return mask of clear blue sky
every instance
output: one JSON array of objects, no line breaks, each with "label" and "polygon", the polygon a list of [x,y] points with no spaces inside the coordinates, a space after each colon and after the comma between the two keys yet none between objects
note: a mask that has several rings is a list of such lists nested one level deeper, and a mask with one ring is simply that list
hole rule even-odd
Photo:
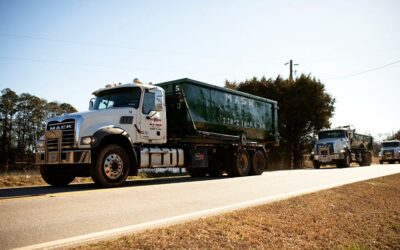
[{"label": "clear blue sky", "polygon": [[352,124],[361,132],[374,134],[389,133],[400,129],[400,82],[398,78],[400,71],[400,63],[354,76],[348,76],[400,61],[400,1],[341,1],[233,1],[229,0],[195,1],[81,1],[37,1],[0,0],[0,89],[8,87],[19,93],[27,92],[52,101],[68,102],[80,110],[86,110],[92,92],[108,83],[117,82],[127,83],[137,76],[141,81],[154,83],[186,77],[222,86],[225,79],[239,81],[256,76],[276,77],[277,75],[288,76],[288,67],[283,64],[291,59],[300,65],[295,68],[298,73],[310,74],[322,80],[330,94],[336,98],[336,111],[332,121],[333,126]]}]

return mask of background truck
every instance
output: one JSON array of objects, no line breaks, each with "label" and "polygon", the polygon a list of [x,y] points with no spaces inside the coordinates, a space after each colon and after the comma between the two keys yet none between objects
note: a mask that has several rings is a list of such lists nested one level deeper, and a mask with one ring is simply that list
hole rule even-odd
[{"label": "background truck", "polygon": [[393,140],[389,141],[386,141],[382,142],[381,146],[381,150],[379,154],[379,158],[380,164],[384,164],[382,163],[387,162],[390,164],[394,164],[397,160],[398,163],[400,163],[400,141],[398,140]]},{"label": "background truck", "polygon": [[318,139],[313,150],[311,155],[313,160],[313,164],[314,168],[320,168],[321,165],[335,165],[341,168],[349,167],[352,162],[356,162],[361,166],[367,166],[371,165],[372,157],[371,151],[372,149],[373,137],[355,133],[355,130],[349,126],[344,126],[335,129],[323,130],[318,132]]},{"label": "background truck", "polygon": [[220,176],[225,170],[229,176],[261,175],[266,166],[268,147],[278,144],[277,102],[252,95],[215,86],[189,79],[181,79],[156,85],[143,84],[135,80],[133,84],[112,84],[93,92],[95,98],[91,100],[89,111],[70,114],[48,119],[45,133],[38,142],[38,151],[36,155],[36,162],[40,167],[42,177],[48,183],[54,186],[68,185],[76,176],[91,176],[95,183],[101,186],[110,187],[121,185],[129,175],[137,175],[139,169],[144,168],[173,167],[186,168],[191,176]]}]

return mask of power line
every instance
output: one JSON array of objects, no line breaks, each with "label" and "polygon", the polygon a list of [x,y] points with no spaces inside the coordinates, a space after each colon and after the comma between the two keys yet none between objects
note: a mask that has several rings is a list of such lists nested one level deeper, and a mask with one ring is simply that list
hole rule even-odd
[{"label": "power line", "polygon": [[[14,57],[0,56],[0,60],[5,60],[24,61],[37,63],[41,63],[62,64],[66,65],[85,66],[94,67],[107,68],[122,69],[135,70],[139,70],[154,71],[154,69],[147,68],[140,68],[129,66],[108,65],[106,64],[92,64],[88,63],[72,62],[65,61],[51,60],[36,59],[32,58]],[[162,70],[162,68],[160,71],[172,72],[176,72],[178,71],[166,70]]]},{"label": "power line", "polygon": [[395,64],[400,63],[400,60],[398,60],[384,65],[375,67],[370,69],[355,73],[341,76],[333,77],[322,79],[323,80],[331,80],[342,79],[359,75],[374,71],[382,69]]},{"label": "power line", "polygon": [[[195,57],[204,56],[204,54],[196,53],[188,53],[180,51],[175,51],[159,50],[144,48],[124,46],[115,44],[100,43],[94,42],[88,42],[73,40],[69,40],[61,39],[46,37],[26,35],[9,33],[0,32],[0,36],[8,37],[12,37],[25,39],[38,40],[61,43],[82,45],[85,46],[91,46],[109,48],[114,48],[128,50],[132,50],[140,52],[148,52],[153,53],[168,54]],[[212,58],[220,60],[238,60],[243,61],[242,59],[234,56],[226,56],[222,55],[220,56],[215,54],[213,55],[208,55],[207,58]],[[261,63],[256,60],[246,59],[246,63],[252,63],[256,64]],[[263,62],[269,64],[278,64],[278,60],[274,62]]]},{"label": "power line", "polygon": [[29,39],[36,40],[41,40],[55,42],[63,43],[76,44],[88,46],[105,47],[109,47],[123,49],[133,50],[144,51],[160,53],[169,53],[169,52],[157,50],[141,48],[130,47],[113,44],[108,44],[92,42],[85,42],[73,40],[56,39],[54,38],[35,36],[17,34],[5,33],[0,33],[0,36],[14,37],[19,38]]}]

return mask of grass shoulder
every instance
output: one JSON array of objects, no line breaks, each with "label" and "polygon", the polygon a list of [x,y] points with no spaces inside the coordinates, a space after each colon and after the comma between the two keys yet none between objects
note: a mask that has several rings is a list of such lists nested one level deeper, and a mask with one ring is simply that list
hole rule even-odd
[{"label": "grass shoulder", "polygon": [[149,230],[114,239],[81,246],[76,249],[176,249],[303,249],[400,249],[400,174],[397,174],[348,185],[290,199],[188,222],[167,227]]}]

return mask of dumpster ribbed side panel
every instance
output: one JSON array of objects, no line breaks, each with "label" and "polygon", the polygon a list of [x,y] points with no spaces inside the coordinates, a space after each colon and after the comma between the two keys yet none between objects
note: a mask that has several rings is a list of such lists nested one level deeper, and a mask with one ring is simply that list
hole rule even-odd
[{"label": "dumpster ribbed side panel", "polygon": [[[276,116],[277,103],[273,101],[255,96],[214,86],[209,84],[201,83],[188,79],[183,79],[167,83],[159,84],[166,90],[166,94],[179,91],[182,95],[181,99],[186,107],[186,111],[187,115],[180,114],[181,127],[187,126],[189,122],[188,119],[191,119],[195,129],[209,132],[236,135],[245,134],[248,140],[253,140],[269,142],[273,142],[277,141]],[[172,126],[178,126],[177,122],[175,121]],[[172,120],[178,117],[171,115]]]}]

